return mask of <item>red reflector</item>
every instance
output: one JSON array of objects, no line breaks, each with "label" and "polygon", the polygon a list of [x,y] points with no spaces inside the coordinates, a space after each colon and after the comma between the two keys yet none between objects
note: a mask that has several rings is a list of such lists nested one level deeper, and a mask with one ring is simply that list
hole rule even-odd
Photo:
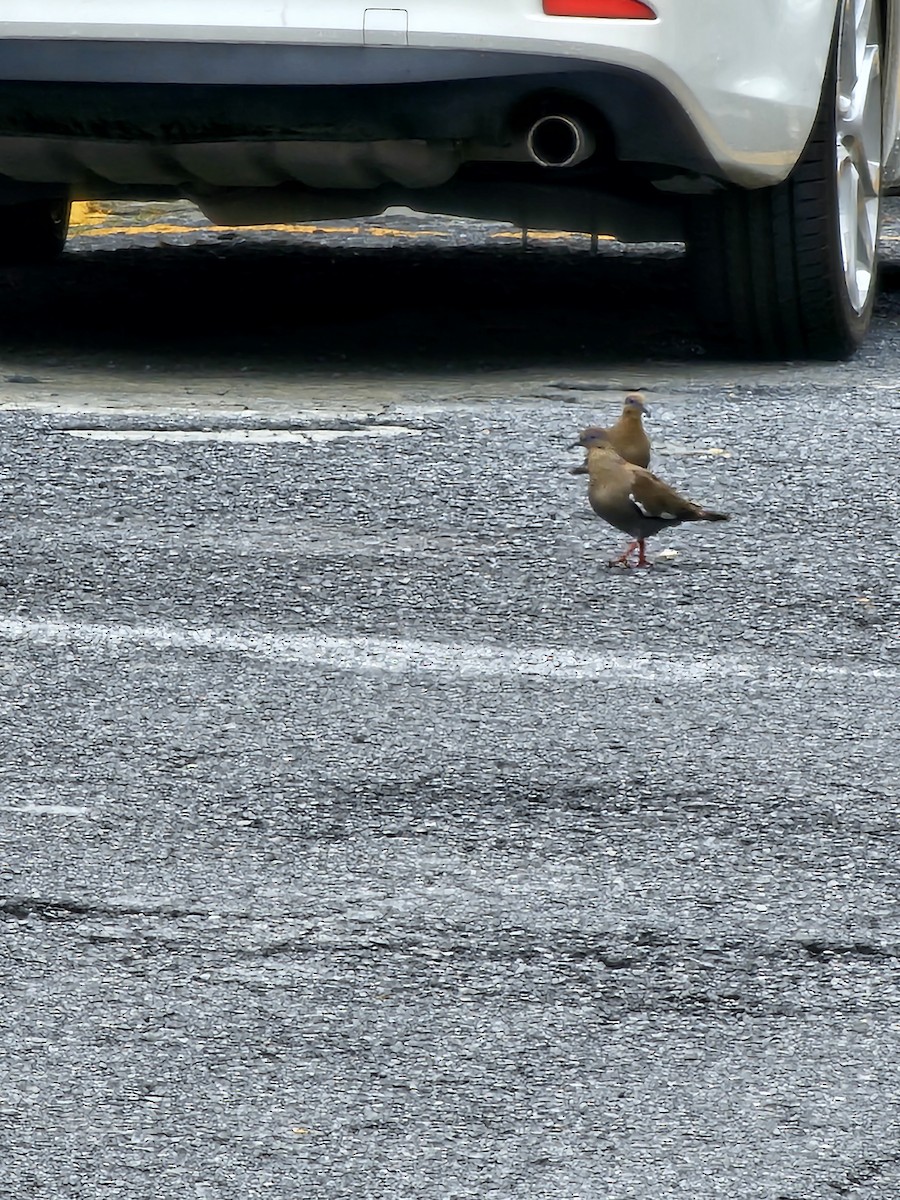
[{"label": "red reflector", "polygon": [[648,5],[640,0],[543,0],[543,10],[546,15],[581,17],[635,19],[656,19],[656,14]]}]

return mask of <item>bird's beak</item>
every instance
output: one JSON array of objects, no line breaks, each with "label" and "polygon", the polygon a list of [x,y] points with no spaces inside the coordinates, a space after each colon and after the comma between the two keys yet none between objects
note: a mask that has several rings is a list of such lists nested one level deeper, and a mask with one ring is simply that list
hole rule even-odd
[{"label": "bird's beak", "polygon": [[643,415],[647,417],[652,417],[652,409],[644,404],[643,409]]},{"label": "bird's beak", "polygon": [[567,450],[571,450],[581,445],[580,437],[566,447]]}]

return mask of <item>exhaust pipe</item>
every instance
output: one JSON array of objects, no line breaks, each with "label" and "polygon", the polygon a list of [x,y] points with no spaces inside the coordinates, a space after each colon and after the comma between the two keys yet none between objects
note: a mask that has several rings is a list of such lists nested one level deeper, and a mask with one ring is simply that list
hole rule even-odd
[{"label": "exhaust pipe", "polygon": [[595,140],[591,133],[576,119],[562,113],[541,117],[530,127],[526,139],[526,146],[531,160],[543,167],[562,168],[574,166],[590,157],[595,151]]}]

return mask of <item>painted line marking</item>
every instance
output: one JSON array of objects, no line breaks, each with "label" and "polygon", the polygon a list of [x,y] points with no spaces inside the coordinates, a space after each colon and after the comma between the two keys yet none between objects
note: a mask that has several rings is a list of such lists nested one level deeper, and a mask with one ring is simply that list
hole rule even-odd
[{"label": "painted line marking", "polygon": [[[179,235],[198,233],[215,236],[222,233],[238,232],[246,236],[255,232],[279,232],[288,234],[319,235],[333,234],[382,238],[392,237],[410,240],[432,238],[448,239],[454,236],[452,231],[434,228],[404,229],[377,226],[365,227],[359,225],[333,226],[310,224],[285,225],[221,226],[193,226],[169,224],[152,224],[147,226],[134,225],[128,226],[98,227],[94,225],[73,226],[72,236],[94,238],[149,235],[154,236]],[[539,241],[584,239],[589,242],[592,235],[578,232],[537,230],[528,229],[528,241]],[[490,232],[486,237],[496,240],[521,240],[522,232],[516,228]],[[597,235],[600,241],[615,241],[611,235]]]},{"label": "painted line marking", "polygon": [[370,438],[404,436],[422,436],[422,430],[404,426],[382,425],[355,429],[338,430],[332,429],[253,429],[185,430],[150,428],[140,429],[65,429],[60,431],[71,437],[103,441],[153,441],[167,443],[193,442],[197,443],[224,442],[250,444],[264,444],[276,442],[325,443],[347,438]]},{"label": "painted line marking", "polygon": [[717,457],[732,458],[731,452],[721,447],[709,446],[692,446],[686,443],[669,442],[654,443],[654,449],[665,455],[681,457]]},{"label": "painted line marking", "polygon": [[845,667],[796,659],[769,664],[725,654],[662,659],[648,655],[596,655],[547,645],[519,649],[480,643],[452,643],[415,639],[399,639],[294,633],[240,632],[217,626],[185,627],[165,622],[147,625],[105,624],[30,618],[4,617],[0,619],[0,640],[29,642],[38,645],[75,645],[115,654],[132,647],[186,652],[203,651],[235,653],[253,658],[354,672],[409,674],[438,673],[470,678],[495,678],[516,675],[566,681],[595,680],[619,687],[622,677],[657,682],[695,682],[711,678],[769,678],[780,687],[787,676],[898,678],[900,669]]},{"label": "painted line marking", "polygon": [[593,655],[550,646],[517,649],[473,643],[448,643],[415,639],[398,639],[293,633],[237,632],[220,626],[184,627],[167,623],[133,626],[8,617],[0,619],[0,639],[47,645],[76,645],[115,653],[131,647],[191,652],[206,650],[241,654],[249,657],[357,672],[390,673],[447,673],[468,677],[492,678],[511,674],[570,680],[625,676],[650,680],[699,680],[713,676],[754,673],[731,657],[713,656],[706,660],[658,660],[649,656]]},{"label": "painted line marking", "polygon": [[90,810],[85,806],[80,806],[60,804],[24,804],[20,805],[0,805],[0,812],[15,813],[29,815],[75,816],[88,815]]}]

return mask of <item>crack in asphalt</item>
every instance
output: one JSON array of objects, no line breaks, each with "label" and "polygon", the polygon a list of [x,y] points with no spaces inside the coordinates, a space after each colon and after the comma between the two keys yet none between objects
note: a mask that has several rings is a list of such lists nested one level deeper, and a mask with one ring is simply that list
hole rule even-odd
[{"label": "crack in asphalt", "polygon": [[[579,961],[598,961],[611,970],[641,968],[670,952],[706,957],[746,953],[751,944],[731,937],[716,944],[687,937],[672,937],[669,932],[650,928],[616,934],[610,941],[587,934],[553,931],[551,946],[547,933],[502,927],[489,942],[469,940],[446,940],[454,924],[442,925],[441,958],[535,961],[550,957]],[[370,913],[355,917],[352,909],[332,910],[312,918],[287,911],[277,913],[258,911],[223,911],[172,904],[149,905],[99,904],[67,897],[8,896],[0,900],[0,918],[23,920],[34,918],[51,923],[88,918],[117,919],[128,917],[143,919],[205,918],[220,921],[250,922],[303,919],[312,931],[324,920],[337,916],[366,928],[377,924]],[[861,941],[845,943],[789,938],[764,948],[753,946],[754,955],[775,961],[792,948],[801,948],[811,959],[854,958],[890,961],[900,957],[900,950]],[[324,939],[317,942],[291,936],[241,951],[248,956],[272,957],[283,953],[352,951],[356,943]],[[368,938],[367,946],[393,952],[435,953],[424,938]],[[217,925],[217,932],[225,932],[223,925]]]},{"label": "crack in asphalt", "polygon": [[14,896],[0,900],[0,917],[16,919],[27,919],[35,917],[48,922],[69,920],[74,918],[95,917],[119,918],[123,916],[180,918],[211,916],[209,910],[194,909],[165,905],[158,906],[100,905],[86,901],[80,901],[68,898],[51,898]]},{"label": "crack in asphalt", "polygon": [[888,1170],[900,1164],[900,1151],[879,1158],[865,1159],[861,1161],[859,1165],[851,1169],[841,1179],[830,1179],[826,1181],[827,1186],[838,1195],[848,1195],[860,1187],[877,1181]]}]

